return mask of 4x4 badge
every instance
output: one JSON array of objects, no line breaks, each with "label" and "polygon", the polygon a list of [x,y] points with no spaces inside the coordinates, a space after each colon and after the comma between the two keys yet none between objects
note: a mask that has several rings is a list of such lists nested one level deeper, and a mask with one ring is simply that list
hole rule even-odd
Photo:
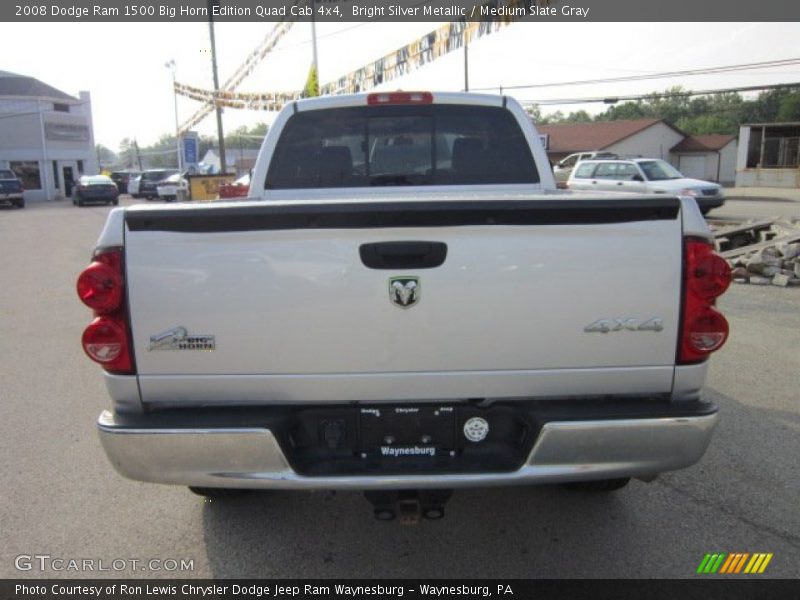
[{"label": "4x4 badge", "polygon": [[421,286],[418,276],[404,276],[402,277],[390,277],[388,284],[390,301],[396,306],[407,309],[417,304],[420,300]]}]

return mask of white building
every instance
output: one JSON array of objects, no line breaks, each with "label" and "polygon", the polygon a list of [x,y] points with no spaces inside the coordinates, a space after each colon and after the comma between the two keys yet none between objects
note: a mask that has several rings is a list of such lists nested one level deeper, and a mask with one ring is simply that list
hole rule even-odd
[{"label": "white building", "polygon": [[736,179],[736,185],[740,187],[767,187],[800,188],[800,122],[789,122],[787,123],[745,124],[740,127]]},{"label": "white building", "polygon": [[26,200],[49,200],[69,196],[80,174],[96,174],[98,170],[93,131],[90,94],[84,91],[76,98],[31,77],[0,71],[0,168],[11,168],[24,183]]}]

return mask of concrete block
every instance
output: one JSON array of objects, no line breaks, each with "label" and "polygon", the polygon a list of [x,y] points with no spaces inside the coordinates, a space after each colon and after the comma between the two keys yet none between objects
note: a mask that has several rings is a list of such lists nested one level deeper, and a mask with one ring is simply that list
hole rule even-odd
[{"label": "concrete block", "polygon": [[772,278],[772,285],[783,287],[788,286],[790,280],[790,276],[779,273]]},{"label": "concrete block", "polygon": [[768,285],[771,283],[771,279],[767,277],[759,276],[755,275],[750,277],[750,283],[756,285]]}]

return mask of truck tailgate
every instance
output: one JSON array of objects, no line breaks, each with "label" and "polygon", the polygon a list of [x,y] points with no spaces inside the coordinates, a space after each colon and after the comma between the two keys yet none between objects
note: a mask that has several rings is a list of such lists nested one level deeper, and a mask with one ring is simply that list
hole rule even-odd
[{"label": "truck tailgate", "polygon": [[[449,398],[667,393],[671,390],[680,306],[682,245],[679,200],[672,198],[598,200],[255,204],[129,210],[126,214],[126,263],[135,359],[144,402],[175,403],[247,403],[295,401],[416,400]],[[428,242],[446,245],[446,256],[440,266],[430,266],[412,256],[406,268],[373,268],[363,262],[360,247],[389,242]]]}]

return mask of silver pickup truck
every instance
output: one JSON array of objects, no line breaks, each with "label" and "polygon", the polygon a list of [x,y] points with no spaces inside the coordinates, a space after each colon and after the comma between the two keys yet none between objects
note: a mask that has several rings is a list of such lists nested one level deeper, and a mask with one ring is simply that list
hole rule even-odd
[{"label": "silver pickup truck", "polygon": [[185,485],[207,496],[238,489],[357,489],[370,491],[379,517],[392,519],[398,498],[430,517],[441,516],[445,490],[469,486],[565,483],[584,489],[609,490],[699,461],[717,423],[717,406],[701,397],[709,355],[725,343],[729,325],[713,305],[730,283],[727,263],[714,254],[706,225],[693,198],[559,192],[535,129],[518,103],[507,97],[469,94],[397,92],[311,99],[292,103],[281,112],[263,142],[247,199],[229,202],[130,207],[111,210],[90,265],[78,278],[78,295],[96,315],[82,337],[86,354],[101,365],[113,405],[98,418],[100,438],[111,463],[123,476],[142,481]]}]

